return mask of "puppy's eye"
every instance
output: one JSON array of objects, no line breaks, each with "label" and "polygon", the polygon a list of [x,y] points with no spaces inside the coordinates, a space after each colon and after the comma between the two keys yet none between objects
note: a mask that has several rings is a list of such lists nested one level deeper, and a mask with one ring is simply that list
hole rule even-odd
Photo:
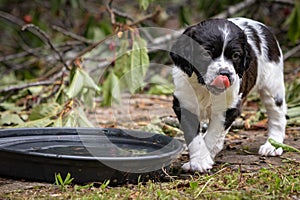
[{"label": "puppy's eye", "polygon": [[212,57],[212,52],[208,50],[206,52],[208,56]]},{"label": "puppy's eye", "polygon": [[205,49],[206,53],[206,55],[210,56],[212,58],[213,57],[213,53],[215,49],[213,48],[215,47],[210,47]]},{"label": "puppy's eye", "polygon": [[232,55],[232,59],[234,60],[238,60],[241,56],[242,55],[238,52],[234,52]]}]

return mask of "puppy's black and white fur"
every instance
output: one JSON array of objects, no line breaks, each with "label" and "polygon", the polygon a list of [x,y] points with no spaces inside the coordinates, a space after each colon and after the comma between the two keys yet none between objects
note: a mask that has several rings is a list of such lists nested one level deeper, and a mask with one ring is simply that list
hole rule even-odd
[{"label": "puppy's black and white fur", "polygon": [[[256,89],[260,95],[262,101],[266,108],[268,116],[268,138],[272,138],[278,142],[282,143],[285,137],[286,113],[285,91],[283,73],[283,59],[281,50],[273,34],[263,23],[244,18],[231,18],[229,19],[210,19],[187,28],[172,47],[170,55],[175,64],[173,71],[173,76],[175,87],[173,108],[180,122],[189,151],[190,161],[182,166],[186,170],[203,172],[212,168],[216,154],[222,150],[225,136],[236,117],[240,115],[240,111],[243,101],[250,91]],[[267,141],[259,148],[259,154],[266,156],[276,156],[281,155],[283,151],[280,147],[278,150]],[[222,87],[219,82],[217,86],[213,83],[220,74],[231,85]],[[203,120],[209,124],[204,134],[200,132]]]}]

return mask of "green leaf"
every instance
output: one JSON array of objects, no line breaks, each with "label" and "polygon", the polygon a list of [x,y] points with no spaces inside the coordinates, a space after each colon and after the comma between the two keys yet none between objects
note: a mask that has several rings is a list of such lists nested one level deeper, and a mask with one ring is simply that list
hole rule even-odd
[{"label": "green leaf", "polygon": [[83,78],[83,86],[96,91],[100,91],[100,88],[99,87],[89,75],[82,69],[78,69],[79,72]]},{"label": "green leaf", "polygon": [[102,93],[103,97],[102,105],[104,106],[108,106],[113,104],[114,103],[120,103],[121,93],[120,89],[120,85],[118,77],[115,75],[113,71],[111,71],[103,84],[103,89],[102,87],[103,95]]},{"label": "green leaf", "polygon": [[17,125],[22,124],[24,123],[22,119],[18,116],[20,115],[8,113],[4,113],[4,115],[3,113],[0,119],[0,124],[1,126],[6,125]]},{"label": "green leaf", "polygon": [[191,181],[189,184],[190,186],[190,188],[194,190],[194,189],[198,188],[198,182]]},{"label": "green leaf", "polygon": [[122,40],[120,44],[120,48],[118,52],[118,56],[115,62],[114,68],[112,68],[102,86],[102,92],[103,98],[102,105],[105,106],[110,105],[113,103],[120,103],[121,91],[128,90],[133,94],[134,93],[143,86],[145,76],[149,67],[149,59],[147,47],[147,42],[143,39],[138,36],[135,36],[133,41],[132,46],[130,51],[128,51],[128,40]]},{"label": "green leaf", "polygon": [[59,172],[57,175],[55,172],[55,183],[58,187],[59,186],[63,185],[63,181],[61,176]]},{"label": "green leaf", "polygon": [[72,110],[71,112],[68,116],[64,118],[63,122],[63,126],[66,127],[77,127],[77,123],[76,119],[72,113]]},{"label": "green leaf", "polygon": [[296,152],[300,153],[300,150],[299,150],[294,147],[281,143],[275,141],[274,139],[270,138],[268,140],[272,145],[273,146],[276,148],[281,148],[286,151],[291,152]]},{"label": "green leaf", "polygon": [[300,116],[298,117],[296,117],[288,119],[288,124],[291,125],[300,125]]},{"label": "green leaf", "polygon": [[190,18],[189,20],[191,12],[190,8],[185,6],[181,6],[180,8],[179,15],[179,20],[180,24],[185,25],[189,25],[190,23]]},{"label": "green leaf", "polygon": [[300,2],[299,4],[296,0],[295,5],[295,6],[292,12],[285,22],[285,25],[289,25],[288,36],[291,41],[295,43],[299,38],[300,36]]},{"label": "green leaf", "polygon": [[139,37],[138,36],[138,40],[137,38],[139,44],[140,52],[140,66],[142,69],[142,73],[143,77],[145,76],[149,66],[149,59],[147,46],[147,42],[143,39]]},{"label": "green leaf", "polygon": [[51,117],[56,115],[62,108],[58,103],[54,102],[50,103],[44,103],[40,104],[33,108],[30,115],[29,114],[29,119],[31,120],[35,120],[46,117]]},{"label": "green leaf", "polygon": [[25,106],[19,107],[14,103],[2,102],[4,103],[0,103],[0,108],[5,109],[3,110],[7,110],[11,112],[19,112],[23,110],[24,108],[25,110]]},{"label": "green leaf", "polygon": [[86,90],[83,94],[82,99],[81,99],[84,103],[87,109],[88,108],[94,108],[95,104],[94,106],[94,98],[96,94],[96,92],[95,91],[90,89],[86,89]]},{"label": "green leaf", "polygon": [[68,115],[63,121],[64,127],[94,127],[94,126],[88,119],[82,107],[78,107],[78,108],[72,110]]},{"label": "green leaf", "polygon": [[101,184],[100,188],[103,189],[104,189],[109,185],[110,181],[109,179],[105,181]]},{"label": "green leaf", "polygon": [[102,85],[102,97],[103,99],[101,105],[104,106],[109,106],[111,101],[112,97],[110,89],[111,81],[111,75],[109,74],[106,78]]},{"label": "green leaf", "polygon": [[300,107],[292,107],[294,108],[289,108],[287,111],[287,116],[288,114],[289,118],[293,118],[298,117],[300,116]]},{"label": "green leaf", "polygon": [[165,94],[165,95],[172,94],[174,92],[174,88],[172,87],[167,86],[169,85],[153,85],[155,86],[151,86],[150,90],[147,92],[150,94],[154,94],[158,95]]},{"label": "green leaf", "polygon": [[73,98],[77,96],[81,93],[82,93],[84,88],[88,88],[96,91],[100,91],[100,89],[94,81],[83,69],[77,68],[75,72],[69,88],[67,92],[67,96],[70,98]]},{"label": "green leaf", "polygon": [[67,92],[67,96],[70,98],[74,98],[75,97],[79,94],[82,89],[84,85],[84,78],[82,74],[82,72],[81,74],[78,68],[76,69],[78,70],[76,70],[72,80],[69,88]]},{"label": "green leaf", "polygon": [[149,6],[150,0],[139,0],[139,4],[140,8],[144,9],[142,10],[147,10],[148,6]]},{"label": "green leaf", "polygon": [[67,99],[67,97],[64,92],[65,90],[65,86],[66,85],[62,84],[59,89],[57,93],[55,94],[54,101],[60,104],[63,104]]},{"label": "green leaf", "polygon": [[94,127],[94,125],[90,122],[85,113],[82,107],[80,107],[76,109],[77,114],[76,112],[77,116],[78,114],[78,123],[79,127]]},{"label": "green leaf", "polygon": [[124,72],[128,71],[130,68],[130,62],[129,58],[130,52],[128,52],[128,47],[129,45],[127,37],[126,39],[121,40],[120,45],[120,49],[119,49],[117,58],[115,62],[114,71],[117,76],[120,77],[122,76]]},{"label": "green leaf", "polygon": [[112,76],[111,81],[111,89],[113,102],[120,103],[121,95],[120,89],[120,85],[118,77],[113,73],[110,75]]},{"label": "green leaf", "polygon": [[64,184],[67,185],[71,184],[71,182],[72,182],[74,178],[71,178],[71,174],[69,173],[67,173],[67,175],[64,181]]},{"label": "green leaf", "polygon": [[55,121],[49,118],[50,117],[47,117],[43,118],[36,120],[31,121],[20,124],[17,126],[14,127],[17,128],[30,128],[35,127],[33,128],[43,127],[47,127],[51,125],[51,124]]},{"label": "green leaf", "polygon": [[292,83],[288,84],[286,90],[286,99],[288,107],[291,108],[300,106],[300,81],[299,79],[295,79]]},{"label": "green leaf", "polygon": [[35,87],[30,87],[27,89],[31,92],[30,93],[34,95],[37,94],[41,93],[44,88],[43,86],[33,86]]},{"label": "green leaf", "polygon": [[141,67],[140,64],[140,53],[139,44],[135,39],[133,42],[132,50],[130,56],[130,69],[129,73],[127,73],[125,77],[126,83],[130,92],[133,94],[137,89],[141,87],[141,71],[138,69]]},{"label": "green leaf", "polygon": [[143,86],[143,82],[147,71],[149,66],[149,58],[146,45],[147,47],[146,41],[139,37],[137,37],[133,42],[132,49],[130,52],[130,68],[129,72],[124,75],[125,81],[126,84],[129,90],[132,94],[138,89],[139,89]]}]

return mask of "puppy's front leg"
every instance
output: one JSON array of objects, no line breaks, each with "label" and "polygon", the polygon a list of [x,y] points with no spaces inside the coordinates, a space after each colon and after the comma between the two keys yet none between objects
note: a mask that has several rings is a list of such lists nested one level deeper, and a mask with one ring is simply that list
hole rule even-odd
[{"label": "puppy's front leg", "polygon": [[241,112],[240,107],[240,101],[238,101],[235,107],[229,108],[224,104],[222,108],[222,104],[218,103],[216,107],[215,106],[216,104],[212,106],[212,113],[210,123],[204,139],[207,147],[211,155],[212,159],[223,149],[225,137],[235,119],[239,116]]},{"label": "puppy's front leg", "polygon": [[211,157],[210,153],[206,146],[205,142],[202,136],[203,135],[198,134],[192,141],[188,146],[190,158],[190,161],[186,163],[182,166],[183,169],[187,171],[192,171],[205,172],[210,169],[211,169],[214,163],[214,162]]},{"label": "puppy's front leg", "polygon": [[187,142],[189,152],[190,160],[190,161],[186,163],[181,167],[186,171],[193,171],[204,172],[212,168],[212,167],[214,163],[207,148],[202,135],[200,134],[199,133],[199,126],[200,124],[197,116],[189,111],[183,108],[182,110],[181,108],[181,127],[184,132],[186,142]]},{"label": "puppy's front leg", "polygon": [[213,163],[214,163],[206,146],[203,137],[199,132],[200,125],[198,116],[187,109],[180,106],[179,101],[174,94],[173,108],[180,122],[181,128],[184,133],[185,140],[189,149],[190,161],[184,164],[182,168],[187,171],[196,171],[203,172],[208,170],[212,168]]},{"label": "puppy's front leg", "polygon": [[225,125],[224,124],[225,118],[223,114],[222,113],[218,113],[216,114],[211,116],[211,120],[207,131],[205,136],[204,140],[209,151],[211,155],[212,159],[222,150],[224,144],[224,140],[229,128],[226,129]]}]

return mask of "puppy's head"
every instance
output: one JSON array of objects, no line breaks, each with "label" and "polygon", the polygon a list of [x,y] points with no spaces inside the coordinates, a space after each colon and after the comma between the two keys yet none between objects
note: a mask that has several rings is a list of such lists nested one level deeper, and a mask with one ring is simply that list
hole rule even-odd
[{"label": "puppy's head", "polygon": [[233,23],[224,19],[210,19],[188,28],[183,33],[174,44],[171,50],[170,55],[175,65],[179,67],[190,77],[194,72],[197,75],[199,83],[207,86],[208,90],[214,94],[219,94],[234,84],[236,80],[242,77],[245,71],[249,67],[250,59],[250,54],[251,48],[247,41],[247,37],[241,29]]}]

